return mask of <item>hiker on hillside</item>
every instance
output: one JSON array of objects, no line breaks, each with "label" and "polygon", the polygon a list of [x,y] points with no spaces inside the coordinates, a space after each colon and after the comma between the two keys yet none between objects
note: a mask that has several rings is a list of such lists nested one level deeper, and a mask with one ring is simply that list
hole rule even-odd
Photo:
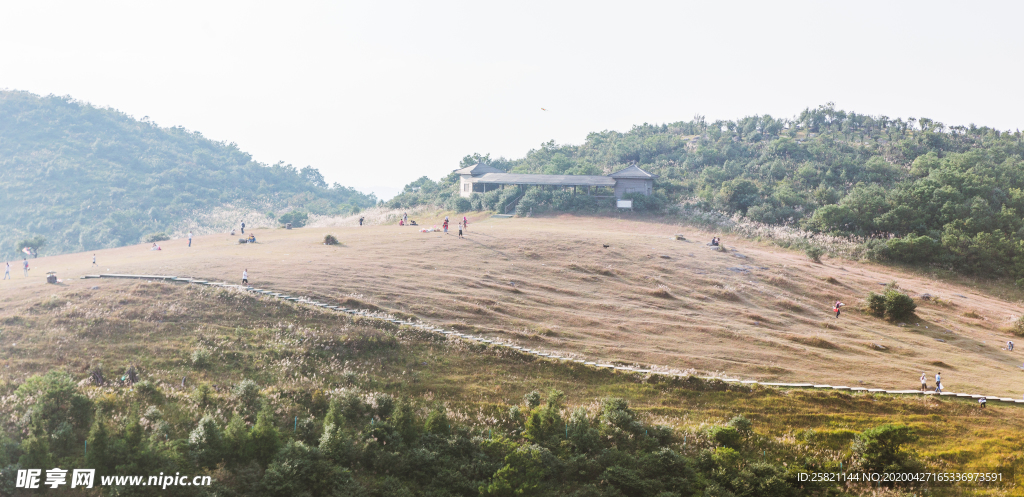
[{"label": "hiker on hillside", "polygon": [[980,408],[985,408],[986,406],[987,400],[985,397],[981,397],[979,400],[979,404]]},{"label": "hiker on hillside", "polygon": [[4,278],[2,279],[10,279],[10,264],[8,260],[6,263]]},{"label": "hiker on hillside", "polygon": [[941,393],[942,389],[940,372],[936,372],[935,382],[936,386],[935,388],[935,392],[937,393]]},{"label": "hiker on hillside", "polygon": [[361,216],[359,219],[359,226],[363,226],[364,220],[364,216]]},{"label": "hiker on hillside", "polygon": [[29,264],[27,260],[27,258],[23,258],[23,266],[24,276],[27,277],[28,272],[30,268],[29,269]]},{"label": "hiker on hillside", "polygon": [[188,247],[191,247],[192,239],[192,234],[191,230],[188,234]]},{"label": "hiker on hillside", "polygon": [[245,224],[243,219],[241,222],[241,234],[244,234]]},{"label": "hiker on hillside", "polygon": [[836,314],[835,317],[838,319],[840,315],[842,306],[846,305],[840,301],[836,301],[833,310]]},{"label": "hiker on hillside", "polygon": [[247,268],[243,270],[242,277],[242,284],[248,285],[247,270]]},{"label": "hiker on hillside", "polygon": [[926,373],[922,372],[922,374],[920,378],[921,384],[921,388],[922,392],[927,391],[927,378]]}]

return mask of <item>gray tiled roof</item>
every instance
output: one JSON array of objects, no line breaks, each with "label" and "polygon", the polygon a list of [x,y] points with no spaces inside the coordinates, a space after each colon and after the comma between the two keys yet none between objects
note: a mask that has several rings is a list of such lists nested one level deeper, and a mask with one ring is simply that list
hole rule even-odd
[{"label": "gray tiled roof", "polygon": [[498,169],[478,162],[477,164],[454,171],[460,175],[464,175],[468,174],[475,177],[490,173],[504,173],[504,171]]},{"label": "gray tiled roof", "polygon": [[653,179],[655,176],[641,169],[635,165],[632,166],[608,175],[608,176],[613,178],[648,179]]},{"label": "gray tiled roof", "polygon": [[475,177],[466,180],[471,183],[505,184],[514,185],[582,186],[613,186],[617,183],[614,178],[607,176],[569,175],[516,174],[508,173],[490,173]]}]

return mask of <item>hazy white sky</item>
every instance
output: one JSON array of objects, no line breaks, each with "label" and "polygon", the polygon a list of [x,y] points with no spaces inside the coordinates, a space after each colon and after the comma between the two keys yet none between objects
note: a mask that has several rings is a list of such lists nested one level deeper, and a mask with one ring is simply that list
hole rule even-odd
[{"label": "hazy white sky", "polygon": [[217,140],[234,141],[260,161],[316,166],[332,182],[373,190],[383,197],[423,174],[436,179],[455,169],[462,156],[475,152],[517,158],[543,142],[580,143],[591,130],[627,130],[634,124],[688,120],[698,112],[713,120],[767,113],[784,118],[831,100],[845,110],[896,117],[932,117],[949,125],[974,123],[1005,129],[1024,127],[1024,98],[1021,90],[1024,38],[1018,25],[1024,13],[1022,2],[870,2],[866,1],[762,2],[551,2],[185,2],[0,2],[0,88],[59,94],[151,118],[162,126],[182,125]]}]

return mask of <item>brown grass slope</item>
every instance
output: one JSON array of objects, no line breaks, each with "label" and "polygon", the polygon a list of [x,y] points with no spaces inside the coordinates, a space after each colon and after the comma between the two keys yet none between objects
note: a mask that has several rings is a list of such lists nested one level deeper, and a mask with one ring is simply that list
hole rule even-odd
[{"label": "brown grass slope", "polygon": [[[724,238],[725,251],[712,251],[704,243],[712,235],[695,229],[636,219],[560,217],[532,219],[472,218],[465,239],[406,227],[378,226],[259,231],[256,245],[239,245],[229,234],[197,237],[189,249],[185,240],[165,241],[160,252],[141,245],[97,252],[99,267],[91,267],[91,253],[39,258],[27,279],[16,269],[13,280],[0,283],[0,315],[15,315],[46,298],[112,284],[105,280],[78,280],[80,275],[104,272],[190,276],[237,282],[246,267],[254,286],[351,304],[361,303],[519,342],[523,345],[619,363],[653,365],[764,380],[816,382],[865,387],[915,388],[921,372],[942,372],[947,390],[1014,396],[1023,395],[1021,356],[1002,349],[1011,335],[1002,328],[1023,311],[1021,306],[981,292],[977,288],[865,263],[832,260],[816,265],[801,254],[740,239]],[[932,294],[932,301],[919,301],[918,320],[896,324],[875,318],[857,310],[867,292],[893,280],[913,295]],[[42,282],[45,270],[56,270],[65,283],[55,287]],[[849,304],[838,321],[829,312],[835,299]],[[333,232],[344,245],[323,246],[324,234]],[[7,336],[0,333],[0,348],[11,345]],[[678,232],[695,242],[675,240]]]}]

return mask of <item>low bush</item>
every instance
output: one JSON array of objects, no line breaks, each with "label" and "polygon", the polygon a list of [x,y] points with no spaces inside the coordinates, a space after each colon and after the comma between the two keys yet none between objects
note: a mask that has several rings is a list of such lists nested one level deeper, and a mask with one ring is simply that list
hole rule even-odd
[{"label": "low bush", "polygon": [[157,232],[155,233],[151,233],[143,237],[142,241],[146,243],[152,243],[156,242],[169,240],[170,238],[168,235],[162,232]]},{"label": "low bush", "polygon": [[809,246],[805,251],[805,255],[811,260],[816,263],[820,263],[821,256],[825,254],[825,252],[822,248],[815,246]]},{"label": "low bush", "polygon": [[304,226],[308,220],[308,213],[297,211],[292,211],[281,216],[278,220],[283,226],[291,222],[293,228],[299,228]]},{"label": "low bush", "polygon": [[339,243],[338,239],[332,234],[326,234],[324,237],[324,245],[338,245]]}]

